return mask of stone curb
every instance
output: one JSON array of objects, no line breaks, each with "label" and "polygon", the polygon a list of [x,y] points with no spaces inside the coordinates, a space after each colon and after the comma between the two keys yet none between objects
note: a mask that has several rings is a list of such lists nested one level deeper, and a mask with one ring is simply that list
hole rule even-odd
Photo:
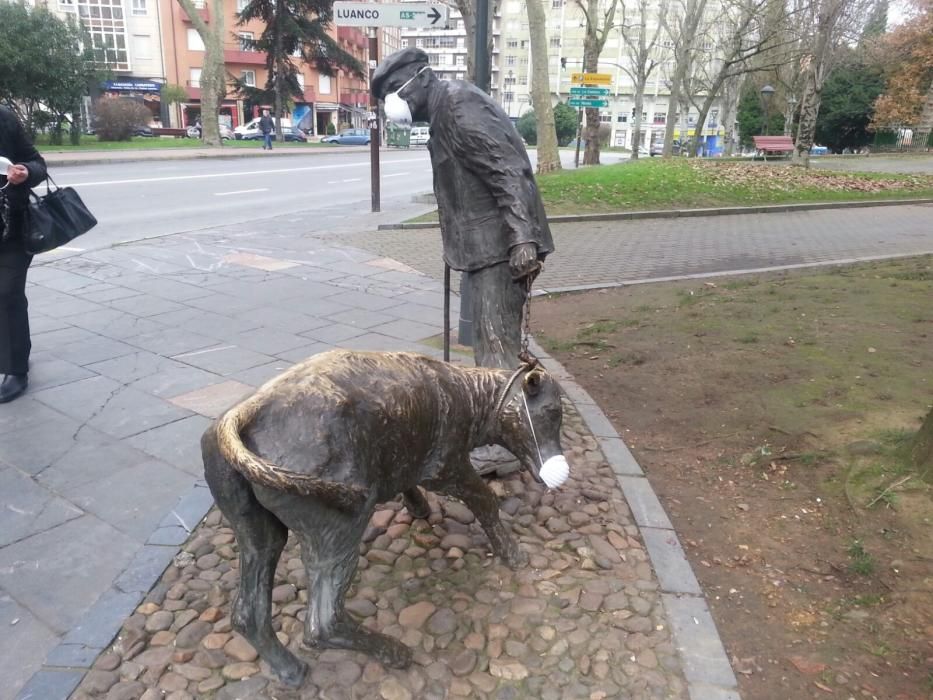
[{"label": "stone curb", "polygon": [[[117,164],[180,160],[202,160],[206,159],[233,160],[253,156],[259,156],[259,152],[248,149],[241,149],[215,152],[201,150],[182,152],[186,149],[146,150],[142,149],[138,152],[130,151],[117,151],[112,158],[103,153],[99,154],[92,152],[88,158],[75,158],[75,153],[61,152],[44,155],[47,165],[54,167],[63,167],[93,165],[117,163]],[[284,149],[265,154],[259,157],[276,158],[304,155],[312,155],[347,152],[368,153],[370,148],[352,147],[333,148],[316,147],[307,149]]]},{"label": "stone curb", "polygon": [[[933,204],[933,198],[911,199],[813,203],[691,209],[655,210],[593,214],[548,216],[548,222],[552,224],[651,219],[667,219],[750,214],[783,213],[801,211],[925,204]],[[440,227],[437,222],[384,224],[378,226],[379,231],[398,230],[413,230],[434,229]]]},{"label": "stone curb", "polygon": [[205,482],[199,480],[179,501],[173,510],[166,515],[126,568],[49,654],[40,670],[31,677],[17,695],[15,700],[67,700],[100,654],[108,647],[119,632],[126,618],[130,616],[170,563],[190,534],[207,514],[213,504],[213,499]]},{"label": "stone curb", "polygon": [[637,462],[602,411],[584,389],[578,385],[564,367],[532,340],[532,350],[548,371],[560,381],[563,390],[600,444],[606,458],[614,472],[644,540],[654,570],[658,578],[664,608],[671,626],[674,641],[681,658],[691,700],[740,700],[736,678],[700,587],[665,511]]}]

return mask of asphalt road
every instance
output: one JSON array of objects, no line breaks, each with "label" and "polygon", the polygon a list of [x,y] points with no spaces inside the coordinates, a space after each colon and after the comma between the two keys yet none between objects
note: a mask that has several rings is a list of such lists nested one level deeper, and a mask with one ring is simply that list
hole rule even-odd
[{"label": "asphalt road", "polygon": [[[430,208],[412,202],[413,195],[432,191],[432,177],[428,152],[420,150],[381,152],[381,201],[383,214],[378,219],[369,216],[371,202],[369,155],[361,152],[340,152],[271,158],[259,151],[255,157],[232,159],[196,159],[86,165],[53,168],[57,184],[74,186],[100,222],[92,232],[75,242],[75,253],[153,237],[227,224],[258,221],[280,215],[297,215],[308,232],[337,231],[351,227],[357,230],[388,219],[402,220]],[[566,167],[572,167],[573,153],[561,152]],[[622,159],[618,154],[607,154],[604,163]]]}]

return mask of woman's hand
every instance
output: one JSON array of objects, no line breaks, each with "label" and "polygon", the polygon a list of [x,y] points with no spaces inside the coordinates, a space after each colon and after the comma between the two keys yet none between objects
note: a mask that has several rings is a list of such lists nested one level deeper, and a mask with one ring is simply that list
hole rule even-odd
[{"label": "woman's hand", "polygon": [[23,164],[12,164],[7,167],[6,176],[9,183],[15,185],[21,184],[27,180],[29,175],[28,169]]}]

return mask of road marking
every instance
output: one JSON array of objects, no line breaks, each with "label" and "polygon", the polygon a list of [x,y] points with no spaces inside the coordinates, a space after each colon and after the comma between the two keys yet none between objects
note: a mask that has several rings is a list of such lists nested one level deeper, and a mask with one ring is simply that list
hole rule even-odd
[{"label": "road marking", "polygon": [[[370,167],[370,160],[334,165],[271,169],[255,171],[217,173],[163,177],[146,178],[68,183],[71,187],[88,187],[146,183],[217,178],[226,178],[242,176],[250,176],[336,169],[341,169],[365,166]],[[409,163],[412,159],[383,160],[382,164]]]},{"label": "road marking", "polygon": [[217,196],[226,196],[231,195],[251,193],[262,192],[268,191],[268,188],[260,188],[256,189],[252,189],[236,191],[217,193],[213,193]]},{"label": "road marking", "polygon": [[386,178],[405,176],[409,175],[411,173],[405,172],[403,173],[391,174],[383,176]]},{"label": "road marking", "polygon": [[343,183],[358,182],[362,180],[362,178],[352,178],[350,179],[345,179],[341,181]]}]

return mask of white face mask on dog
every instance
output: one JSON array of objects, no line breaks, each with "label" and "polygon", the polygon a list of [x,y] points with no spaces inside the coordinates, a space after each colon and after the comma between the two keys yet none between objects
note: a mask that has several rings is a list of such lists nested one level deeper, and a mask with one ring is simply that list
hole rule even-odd
[{"label": "white face mask on dog", "polygon": [[555,489],[563,485],[569,477],[570,471],[569,463],[563,455],[555,455],[543,461],[535,432],[532,415],[523,389],[521,392],[522,402],[526,412],[537,453],[540,467],[539,476],[548,488]]},{"label": "white face mask on dog", "polygon": [[410,108],[407,102],[400,96],[400,92],[406,88],[415,78],[428,68],[428,66],[424,66],[397,90],[386,95],[384,101],[384,108],[387,119],[400,126],[409,126],[412,122],[412,116]]}]

